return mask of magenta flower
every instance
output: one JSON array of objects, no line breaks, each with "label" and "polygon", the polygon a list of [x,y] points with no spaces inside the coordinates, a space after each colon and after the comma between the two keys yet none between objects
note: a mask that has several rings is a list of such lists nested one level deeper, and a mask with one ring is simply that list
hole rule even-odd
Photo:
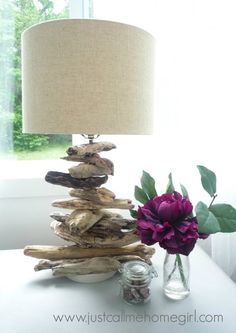
[{"label": "magenta flower", "polygon": [[[193,207],[190,201],[177,192],[167,193],[160,196],[157,196],[150,200],[143,206],[138,208],[138,218],[136,222],[139,235],[142,242],[148,245],[151,245],[158,242],[160,246],[167,250],[168,253],[173,254],[180,254],[187,255],[192,251],[199,236],[198,229],[198,224],[196,218],[191,217]],[[202,234],[200,237],[204,237]]]}]

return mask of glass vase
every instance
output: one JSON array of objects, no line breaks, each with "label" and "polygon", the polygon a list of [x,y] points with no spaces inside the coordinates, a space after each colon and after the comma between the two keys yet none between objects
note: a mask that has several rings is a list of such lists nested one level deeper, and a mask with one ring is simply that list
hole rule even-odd
[{"label": "glass vase", "polygon": [[169,254],[167,253],[164,261],[163,274],[163,284],[164,294],[169,298],[175,300],[180,300],[186,298],[190,294],[189,281],[190,266],[189,261],[189,257],[184,255],[176,254]]}]

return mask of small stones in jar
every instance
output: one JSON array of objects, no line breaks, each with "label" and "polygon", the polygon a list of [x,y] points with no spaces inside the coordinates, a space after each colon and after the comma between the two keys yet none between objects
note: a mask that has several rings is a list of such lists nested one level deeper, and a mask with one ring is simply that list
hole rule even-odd
[{"label": "small stones in jar", "polygon": [[150,296],[150,291],[149,287],[144,287],[140,288],[134,287],[127,287],[127,286],[123,288],[123,298],[126,302],[134,304],[146,303],[149,300]]}]

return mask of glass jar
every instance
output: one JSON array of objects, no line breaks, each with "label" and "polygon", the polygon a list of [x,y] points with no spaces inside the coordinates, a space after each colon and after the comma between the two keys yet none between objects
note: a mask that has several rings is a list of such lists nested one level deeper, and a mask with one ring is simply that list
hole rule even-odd
[{"label": "glass jar", "polygon": [[190,294],[189,281],[190,266],[189,261],[189,257],[184,255],[176,254],[169,254],[167,253],[164,261],[163,272],[163,284],[164,294],[169,298],[175,300],[180,300],[186,298]]},{"label": "glass jar", "polygon": [[151,295],[150,288],[150,284],[154,273],[152,267],[146,263],[141,261],[136,260],[134,261],[130,261],[125,263],[122,267],[120,271],[122,273],[122,277],[120,281],[121,287],[121,296],[126,303],[133,304],[140,304],[147,303],[150,299]]}]

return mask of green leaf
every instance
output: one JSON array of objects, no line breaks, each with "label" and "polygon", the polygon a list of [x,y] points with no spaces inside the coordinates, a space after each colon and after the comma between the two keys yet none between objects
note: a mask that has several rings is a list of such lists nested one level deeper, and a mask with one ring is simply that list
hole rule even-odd
[{"label": "green leaf", "polygon": [[128,210],[130,211],[130,215],[135,219],[137,219],[138,215],[137,211],[135,210]]},{"label": "green leaf", "polygon": [[[188,191],[187,191],[186,187],[182,184],[180,184],[180,186],[182,194],[184,197],[189,199]],[[194,216],[192,211],[189,215],[189,217],[193,218]]]},{"label": "green leaf", "polygon": [[196,216],[198,222],[199,228],[199,232],[204,233],[210,234],[222,231],[218,220],[214,214],[210,211],[209,210],[207,206],[202,202],[198,202],[198,203],[195,208]]},{"label": "green leaf", "polygon": [[172,175],[171,172],[168,176],[168,182],[166,190],[166,193],[171,193],[175,191],[175,190],[172,179]]},{"label": "green leaf", "polygon": [[182,193],[184,197],[189,198],[189,197],[186,187],[184,185],[180,184],[181,190]]},{"label": "green leaf", "polygon": [[136,200],[144,204],[149,200],[149,199],[146,194],[143,190],[144,189],[142,189],[137,186],[135,186],[135,194],[134,192],[135,198]]},{"label": "green leaf", "polygon": [[210,212],[214,214],[218,221],[220,226],[220,231],[226,233],[228,233],[236,231],[236,209],[230,205],[228,204],[214,204],[209,208]]},{"label": "green leaf", "polygon": [[216,191],[216,176],[214,172],[203,166],[199,165],[197,165],[197,167],[200,173],[201,177],[201,182],[203,187],[212,198],[215,195]]},{"label": "green leaf", "polygon": [[145,171],[144,170],[141,179],[141,186],[144,191],[147,195],[149,199],[151,199],[156,196],[157,196],[157,193],[155,187],[155,181],[150,175],[150,174]]}]

